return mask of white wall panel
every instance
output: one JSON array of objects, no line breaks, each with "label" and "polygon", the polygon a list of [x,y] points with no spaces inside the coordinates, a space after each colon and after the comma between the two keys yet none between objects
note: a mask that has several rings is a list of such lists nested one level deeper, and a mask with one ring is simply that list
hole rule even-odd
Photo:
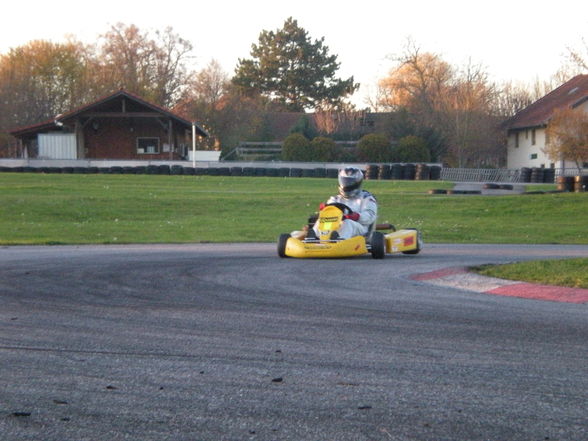
[{"label": "white wall panel", "polygon": [[40,159],[77,159],[77,150],[75,134],[38,134],[39,156]]}]

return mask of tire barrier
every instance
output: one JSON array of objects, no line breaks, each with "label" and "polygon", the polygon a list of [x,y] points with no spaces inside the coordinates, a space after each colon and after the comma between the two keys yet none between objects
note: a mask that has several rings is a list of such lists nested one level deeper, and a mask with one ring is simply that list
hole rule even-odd
[{"label": "tire barrier", "polygon": [[338,169],[330,168],[328,169],[327,170],[327,178],[337,178],[339,173]]},{"label": "tire barrier", "polygon": [[[33,167],[29,166],[17,167],[0,166],[0,172],[54,173],[75,174],[146,174],[150,175],[231,176],[244,176],[293,177],[337,178],[339,169],[322,167],[310,168],[266,167],[232,167],[228,166],[222,167],[193,167],[176,164],[170,165],[166,164],[160,165],[151,164],[139,166],[73,167],[69,166],[61,167]],[[441,180],[441,167],[424,164],[406,164],[394,163],[392,164],[369,164],[364,171],[365,178],[371,180]]]},{"label": "tire barrier", "polygon": [[322,168],[315,168],[314,171],[314,176],[318,178],[325,178],[326,176],[326,169]]},{"label": "tire barrier", "polygon": [[177,165],[173,165],[170,170],[170,174],[175,175],[183,175],[184,169],[182,166]]},{"label": "tire barrier", "polygon": [[300,168],[291,168],[290,171],[290,176],[293,177],[301,177],[302,175],[302,169]]}]

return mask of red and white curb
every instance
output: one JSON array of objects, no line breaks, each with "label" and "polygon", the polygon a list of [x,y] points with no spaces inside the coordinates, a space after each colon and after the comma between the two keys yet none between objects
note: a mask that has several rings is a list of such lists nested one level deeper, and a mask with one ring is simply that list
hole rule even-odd
[{"label": "red and white curb", "polygon": [[488,294],[558,302],[573,303],[579,304],[588,303],[588,289],[562,287],[513,281],[484,276],[469,272],[466,267],[454,267],[431,272],[413,275],[409,278],[413,280],[429,283],[436,285],[446,286]]}]

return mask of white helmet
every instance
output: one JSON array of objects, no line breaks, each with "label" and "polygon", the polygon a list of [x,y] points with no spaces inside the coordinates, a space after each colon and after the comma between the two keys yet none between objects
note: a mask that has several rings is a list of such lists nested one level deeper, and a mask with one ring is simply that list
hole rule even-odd
[{"label": "white helmet", "polygon": [[338,175],[339,191],[340,196],[347,198],[354,197],[358,196],[360,192],[361,184],[363,180],[364,176],[362,171],[355,167],[348,167],[340,170]]}]

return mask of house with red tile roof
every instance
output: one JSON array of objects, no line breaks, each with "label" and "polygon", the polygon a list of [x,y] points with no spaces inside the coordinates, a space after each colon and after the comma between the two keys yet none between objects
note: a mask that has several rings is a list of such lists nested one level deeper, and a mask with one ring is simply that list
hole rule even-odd
[{"label": "house with red tile roof", "polygon": [[108,159],[141,160],[174,160],[187,158],[189,151],[192,147],[192,134],[194,129],[197,136],[204,137],[208,136],[207,132],[199,126],[167,110],[126,91],[121,90],[84,106],[35,125],[15,129],[10,132],[18,141],[26,157],[42,159]]},{"label": "house with red tile roof", "polygon": [[[588,75],[578,75],[522,110],[505,123],[507,130],[507,167],[511,169],[517,169],[525,167],[534,168],[532,167],[566,169],[577,169],[573,162],[560,160],[554,161],[547,156],[544,151],[546,143],[546,128],[556,109],[567,108],[588,112]],[[588,163],[583,166],[588,167]]]}]

